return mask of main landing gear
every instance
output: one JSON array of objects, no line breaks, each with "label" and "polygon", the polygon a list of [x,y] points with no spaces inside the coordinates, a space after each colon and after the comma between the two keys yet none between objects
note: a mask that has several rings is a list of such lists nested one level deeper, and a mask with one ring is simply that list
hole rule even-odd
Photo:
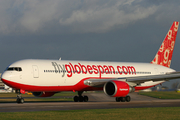
[{"label": "main landing gear", "polygon": [[116,97],[116,102],[121,102],[119,101],[124,102],[126,102],[124,101],[129,102],[130,102],[131,98],[128,94],[126,97]]},{"label": "main landing gear", "polygon": [[83,91],[78,91],[78,96],[74,96],[74,102],[88,102],[88,96],[82,96]]}]

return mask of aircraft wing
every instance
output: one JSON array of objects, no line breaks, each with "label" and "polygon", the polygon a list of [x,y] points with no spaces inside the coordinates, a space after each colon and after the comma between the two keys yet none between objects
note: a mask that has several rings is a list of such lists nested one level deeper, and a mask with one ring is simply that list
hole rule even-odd
[{"label": "aircraft wing", "polygon": [[176,79],[180,78],[180,72],[174,72],[170,73],[157,75],[146,76],[130,77],[116,78],[106,79],[100,78],[102,79],[88,79],[84,81],[84,84],[87,85],[97,87],[103,87],[103,85],[107,82],[112,80],[123,81],[127,82],[130,86],[136,86],[142,83],[149,81],[154,81],[152,82],[159,81],[168,81],[172,79]]}]

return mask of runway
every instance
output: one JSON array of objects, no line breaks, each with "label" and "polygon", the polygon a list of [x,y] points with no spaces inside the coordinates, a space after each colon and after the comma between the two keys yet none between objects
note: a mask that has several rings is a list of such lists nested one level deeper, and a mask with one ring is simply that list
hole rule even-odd
[{"label": "runway", "polygon": [[139,95],[136,93],[128,94],[130,95],[132,99],[131,102],[115,102],[115,98],[107,96],[103,93],[86,93],[86,96],[87,94],[89,98],[89,102],[45,102],[39,103],[41,102],[33,103],[27,103],[25,102],[24,104],[10,103],[1,103],[0,112],[18,112],[37,111],[42,111],[61,110],[69,110],[88,109],[101,109],[120,108],[134,108],[153,107],[180,107],[180,99],[166,100],[158,99],[145,96]]}]

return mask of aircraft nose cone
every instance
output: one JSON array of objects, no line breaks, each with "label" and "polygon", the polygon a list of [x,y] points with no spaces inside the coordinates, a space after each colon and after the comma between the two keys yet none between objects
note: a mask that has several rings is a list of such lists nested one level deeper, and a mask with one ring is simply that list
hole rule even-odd
[{"label": "aircraft nose cone", "polygon": [[6,81],[10,81],[11,79],[11,73],[7,72],[4,72],[1,76],[2,83],[3,81],[6,85]]}]

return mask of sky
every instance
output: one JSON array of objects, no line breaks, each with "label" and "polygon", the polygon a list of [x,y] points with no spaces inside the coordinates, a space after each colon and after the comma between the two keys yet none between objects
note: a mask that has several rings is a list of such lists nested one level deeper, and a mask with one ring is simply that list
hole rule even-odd
[{"label": "sky", "polygon": [[[108,61],[131,62],[143,62],[148,63],[152,61],[170,27],[174,21],[180,21],[180,0],[175,0],[171,1],[167,0],[92,0],[18,0],[1,0],[0,5],[0,72],[3,72],[6,67],[13,62],[23,59],[58,59],[61,57],[62,60],[76,60],[99,61]],[[171,68],[180,71],[180,33],[177,33],[176,43],[171,64]],[[166,82],[165,85],[169,85],[176,81],[170,82]]]}]

